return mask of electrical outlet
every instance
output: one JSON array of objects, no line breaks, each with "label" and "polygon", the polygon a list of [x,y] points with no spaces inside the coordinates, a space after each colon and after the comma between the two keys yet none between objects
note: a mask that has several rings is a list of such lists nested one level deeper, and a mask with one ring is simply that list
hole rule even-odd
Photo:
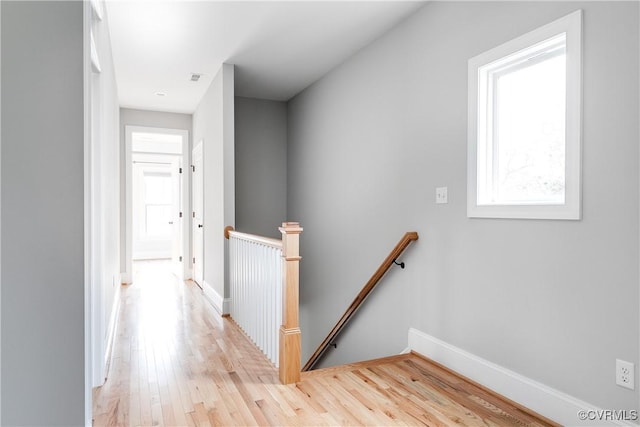
[{"label": "electrical outlet", "polygon": [[448,188],[446,187],[439,187],[437,188],[436,189],[436,204],[444,204],[448,203]]},{"label": "electrical outlet", "polygon": [[629,389],[634,390],[634,364],[629,362],[624,361],[616,358],[616,384]]}]

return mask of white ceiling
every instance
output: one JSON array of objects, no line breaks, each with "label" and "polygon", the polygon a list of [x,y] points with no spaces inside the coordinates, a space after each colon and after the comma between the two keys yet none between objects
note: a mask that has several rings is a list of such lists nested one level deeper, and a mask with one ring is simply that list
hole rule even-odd
[{"label": "white ceiling", "polygon": [[[236,64],[235,84],[237,96],[279,100],[288,100],[340,63],[422,6],[424,2],[386,1],[327,2],[315,1],[261,2],[166,1],[111,1],[106,2],[120,102],[123,107],[190,113],[194,111],[222,63]],[[204,74],[198,83],[190,82],[190,75],[195,72]],[[166,97],[157,97],[156,92],[166,92]]]}]

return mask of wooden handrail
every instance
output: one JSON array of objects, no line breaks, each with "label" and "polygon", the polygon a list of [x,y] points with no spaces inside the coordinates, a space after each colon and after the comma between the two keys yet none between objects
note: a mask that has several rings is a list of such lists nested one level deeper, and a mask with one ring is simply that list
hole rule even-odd
[{"label": "wooden handrail", "polygon": [[302,371],[306,371],[311,370],[334,340],[378,283],[394,263],[395,260],[399,257],[412,241],[418,240],[418,232],[407,232],[390,253],[359,293],[348,308],[316,350],[304,366]]}]

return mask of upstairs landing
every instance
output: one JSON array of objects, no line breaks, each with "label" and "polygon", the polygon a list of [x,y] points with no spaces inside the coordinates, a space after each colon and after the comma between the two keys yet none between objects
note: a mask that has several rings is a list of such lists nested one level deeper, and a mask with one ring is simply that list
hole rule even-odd
[{"label": "upstairs landing", "polygon": [[94,390],[93,415],[95,426],[163,425],[167,426],[324,425],[352,425],[507,426],[549,426],[554,424],[513,403],[500,398],[490,392],[415,354],[408,354],[303,373],[301,382],[289,385],[280,384],[277,370],[230,319],[220,317],[203,297],[202,292],[193,282],[182,283],[156,265],[152,265],[133,285],[122,287],[120,321],[115,339],[108,381],[101,387]]}]

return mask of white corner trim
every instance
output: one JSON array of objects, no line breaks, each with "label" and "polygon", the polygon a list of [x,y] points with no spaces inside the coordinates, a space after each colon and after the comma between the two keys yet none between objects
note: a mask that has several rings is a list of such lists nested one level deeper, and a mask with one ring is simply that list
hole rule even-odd
[{"label": "white corner trim", "polygon": [[[0,389],[0,422],[2,419],[2,407],[1,386]],[[0,374],[2,370],[1,367],[1,358],[2,353],[1,348],[1,331],[0,334]],[[0,23],[1,21],[1,12],[2,6],[0,1],[0,3]],[[2,116],[1,111],[1,107],[0,110],[0,130],[1,128],[1,118]],[[85,327],[87,326],[86,317],[86,312],[84,320],[85,322]],[[88,359],[87,355],[86,357],[85,355],[85,364]],[[85,342],[87,341],[87,336],[85,332]],[[1,280],[0,282],[0,296],[1,294]],[[85,411],[88,405],[85,402]],[[1,377],[1,373],[0,376],[0,384],[2,384]],[[0,62],[0,70],[2,69],[1,64],[1,59]],[[85,139],[87,135],[86,130],[85,129]],[[86,390],[85,389],[85,399],[87,395]],[[0,324],[0,331],[2,330],[1,325],[1,321]],[[0,298],[0,308],[1,306],[1,296]],[[1,139],[0,137],[0,147],[1,147]],[[85,344],[85,351],[87,347],[85,343]],[[86,310],[86,303],[85,305],[85,312]],[[86,368],[85,370],[85,374],[87,372]],[[87,277],[85,273],[85,280],[86,278]],[[0,77],[0,83],[1,81],[1,75]],[[86,290],[86,284],[85,286],[85,292]],[[0,314],[0,320],[1,318],[1,312]],[[85,113],[85,118],[86,116],[86,111]],[[1,47],[1,43],[0,41],[0,45]],[[1,94],[1,90],[0,88],[0,92]],[[0,98],[1,100],[1,96],[0,94]],[[0,148],[0,152],[1,152],[1,148]],[[85,200],[85,204],[86,206],[86,202]],[[1,261],[1,257],[0,255],[0,259]],[[1,207],[0,210],[1,212]],[[1,267],[0,270],[1,272]],[[1,278],[1,273],[0,276]],[[85,415],[86,417],[86,412]]]},{"label": "white corner trim", "polygon": [[119,317],[121,291],[122,284],[116,284],[116,289],[114,293],[114,299],[111,312],[107,337],[107,343],[105,347],[105,350],[103,366],[104,377],[105,381],[109,373],[108,368],[110,364],[110,359],[116,334]]},{"label": "white corner trim", "polygon": [[83,143],[84,153],[83,163],[84,175],[84,354],[84,426],[92,426],[92,385],[93,371],[92,367],[94,355],[92,351],[93,338],[92,303],[92,294],[93,290],[91,273],[92,269],[91,261],[92,235],[91,187],[92,177],[92,147],[91,140],[92,136],[91,123],[91,79],[90,46],[90,12],[87,4],[83,2],[83,69],[84,115],[84,139]]},{"label": "white corner trim", "polygon": [[229,313],[229,309],[230,299],[225,299],[208,283],[205,280],[203,283],[203,292],[205,297],[211,304],[217,312],[221,315]]},{"label": "white corner trim", "polygon": [[565,426],[637,426],[637,424],[620,421],[581,421],[578,417],[578,411],[596,411],[601,409],[588,403],[505,368],[411,327],[408,333],[408,345],[409,349],[427,357],[507,398],[512,400],[540,414]]}]

